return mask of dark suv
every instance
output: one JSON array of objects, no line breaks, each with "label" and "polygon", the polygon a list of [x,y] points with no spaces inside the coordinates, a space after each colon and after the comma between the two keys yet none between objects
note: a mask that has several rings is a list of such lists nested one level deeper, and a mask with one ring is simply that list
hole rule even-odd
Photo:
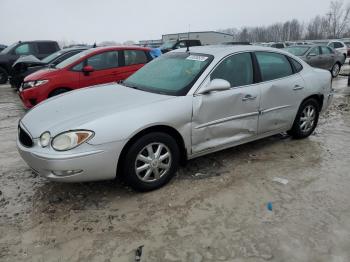
[{"label": "dark suv", "polygon": [[39,70],[49,68],[55,68],[55,66],[76,54],[77,54],[85,50],[89,49],[89,47],[74,47],[70,48],[66,48],[58,51],[48,56],[41,60],[38,59],[32,55],[20,57],[12,66],[11,74],[9,77],[9,81],[12,87],[19,89],[25,77]]},{"label": "dark suv", "polygon": [[39,59],[42,59],[51,54],[59,50],[60,49],[57,42],[53,41],[28,41],[24,42],[18,42],[9,46],[0,52],[0,84],[3,84],[7,82],[9,74],[11,73],[11,69],[13,64],[20,56],[29,55],[33,55]]},{"label": "dark suv", "polygon": [[160,48],[163,54],[173,50],[186,47],[189,46],[189,47],[194,46],[200,46],[202,45],[200,40],[196,40],[186,39],[182,40],[170,41],[164,43]]}]

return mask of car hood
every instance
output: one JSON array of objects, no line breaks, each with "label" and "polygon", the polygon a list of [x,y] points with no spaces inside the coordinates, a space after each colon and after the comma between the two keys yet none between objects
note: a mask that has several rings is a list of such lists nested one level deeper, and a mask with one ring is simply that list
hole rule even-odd
[{"label": "car hood", "polygon": [[24,79],[25,82],[30,81],[43,80],[51,77],[60,71],[61,69],[52,68],[48,68],[46,69],[40,70],[36,72],[31,74]]},{"label": "car hood", "polygon": [[40,65],[44,64],[44,63],[33,55],[29,55],[27,56],[23,56],[17,59],[12,66],[14,68],[19,66],[28,65],[26,66],[33,65]]},{"label": "car hood", "polygon": [[119,113],[157,102],[167,100],[175,97],[141,91],[116,84],[108,84],[80,89],[51,98],[38,105],[28,112],[20,121],[30,133],[33,138],[38,138],[44,131],[50,131],[53,136],[68,130],[77,129],[84,124],[106,116]]}]

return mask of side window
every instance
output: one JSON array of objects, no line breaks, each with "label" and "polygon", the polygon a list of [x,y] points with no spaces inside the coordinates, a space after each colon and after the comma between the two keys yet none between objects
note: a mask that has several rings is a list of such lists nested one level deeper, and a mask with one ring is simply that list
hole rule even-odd
[{"label": "side window", "polygon": [[344,47],[342,43],[338,42],[334,42],[334,48],[343,48]]},{"label": "side window", "polygon": [[39,54],[50,54],[55,52],[56,50],[57,52],[56,44],[54,43],[48,42],[44,43],[46,42],[38,42],[37,45]]},{"label": "side window", "polygon": [[31,53],[31,49],[29,44],[27,43],[20,45],[15,49],[15,54],[20,55],[27,55]]},{"label": "side window", "polygon": [[82,71],[82,70],[84,66],[84,61],[76,65],[71,69],[74,71]]},{"label": "side window", "polygon": [[312,48],[310,52],[309,53],[309,54],[316,55],[316,56],[320,55],[319,47],[315,47],[313,48]]},{"label": "side window", "polygon": [[332,48],[335,48],[335,43],[333,42],[328,45],[329,46]]},{"label": "side window", "polygon": [[281,78],[286,77],[293,74],[293,73],[291,65],[285,55],[269,52],[256,52],[256,55],[257,59],[260,69],[263,81],[268,81]]},{"label": "side window", "polygon": [[332,53],[330,48],[325,46],[321,46],[322,54],[331,54]]},{"label": "side window", "polygon": [[303,67],[299,62],[292,58],[289,58],[295,69],[296,73],[299,73],[303,68]]},{"label": "side window", "polygon": [[227,58],[219,64],[219,65],[213,72],[210,76],[211,80],[216,79],[224,79],[231,83],[231,87],[235,87],[253,84],[254,79],[253,75],[253,66],[251,57],[250,53],[243,53],[241,54],[233,55]]},{"label": "side window", "polygon": [[89,57],[87,60],[87,65],[93,66],[92,67],[96,70],[100,70],[118,67],[118,52],[116,51],[110,51],[102,53]]},{"label": "side window", "polygon": [[126,50],[124,51],[125,61],[125,66],[127,66],[137,64],[146,64],[148,61],[147,57],[144,51],[140,50]]},{"label": "side window", "polygon": [[200,42],[196,40],[190,40],[190,46],[199,46],[200,44]]}]

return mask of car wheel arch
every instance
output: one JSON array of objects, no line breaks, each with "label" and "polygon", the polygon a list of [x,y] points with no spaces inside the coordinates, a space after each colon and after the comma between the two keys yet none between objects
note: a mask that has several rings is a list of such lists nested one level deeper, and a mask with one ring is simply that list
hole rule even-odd
[{"label": "car wheel arch", "polygon": [[318,102],[319,106],[319,111],[321,111],[323,106],[324,96],[323,94],[314,94],[312,95],[311,95],[302,100],[299,106],[300,107],[306,100],[310,99],[314,99]]},{"label": "car wheel arch", "polygon": [[151,126],[144,129],[133,135],[124,146],[120,154],[117,165],[117,177],[119,172],[122,170],[121,166],[124,161],[122,160],[124,159],[127,152],[130,147],[136,140],[145,135],[151,133],[157,132],[161,132],[169,135],[174,138],[176,142],[179,147],[180,153],[180,163],[183,164],[187,161],[187,153],[184,140],[181,134],[174,128],[170,126],[166,125],[154,125],[156,126]]}]

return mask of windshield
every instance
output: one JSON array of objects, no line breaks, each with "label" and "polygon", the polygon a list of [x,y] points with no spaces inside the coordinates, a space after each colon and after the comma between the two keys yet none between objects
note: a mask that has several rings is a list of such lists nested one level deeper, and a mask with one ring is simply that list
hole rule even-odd
[{"label": "windshield", "polygon": [[46,57],[41,60],[42,62],[47,64],[52,62],[52,61],[64,53],[60,50],[61,51],[58,51]]},{"label": "windshield", "polygon": [[56,64],[56,68],[62,69],[63,68],[77,61],[91,52],[95,50],[86,50],[84,51],[79,53],[63,61],[57,65]]},{"label": "windshield", "polygon": [[145,91],[169,95],[185,95],[212,60],[214,56],[203,54],[175,53],[169,53],[160,57],[146,65],[124,81],[124,85]]},{"label": "windshield", "polygon": [[310,47],[308,46],[295,46],[291,47],[288,47],[283,50],[285,50],[290,53],[296,56],[301,56],[305,55],[307,51],[308,51]]},{"label": "windshield", "polygon": [[164,44],[160,46],[160,49],[169,49],[173,48],[173,47],[176,43],[176,41],[168,41],[164,43],[162,43]]},{"label": "windshield", "polygon": [[7,47],[0,52],[2,54],[7,54],[12,48],[18,44],[19,43],[15,43]]}]

